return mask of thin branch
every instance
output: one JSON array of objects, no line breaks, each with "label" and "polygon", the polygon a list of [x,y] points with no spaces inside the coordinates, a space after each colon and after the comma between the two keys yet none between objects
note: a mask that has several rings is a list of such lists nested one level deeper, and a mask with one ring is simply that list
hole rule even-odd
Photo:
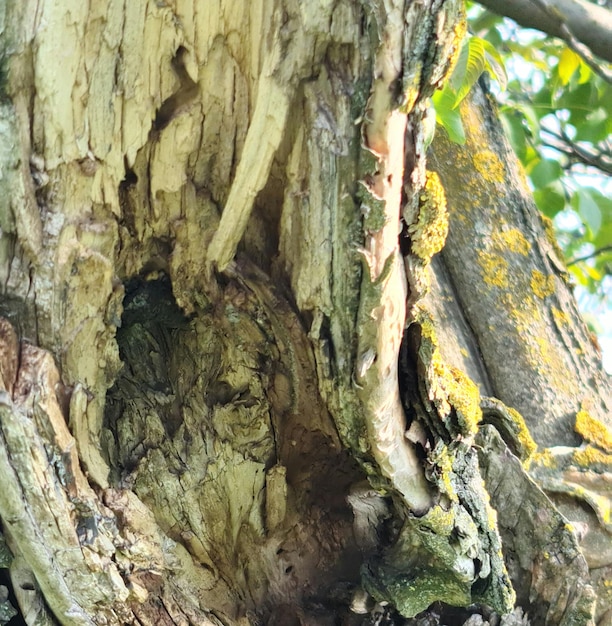
[{"label": "thin branch", "polygon": [[559,10],[552,7],[544,0],[532,0],[536,4],[552,18],[559,20],[558,27],[561,38],[565,41],[569,48],[579,55],[591,69],[605,81],[612,84],[612,72],[602,66],[595,58],[588,46],[581,42],[574,34],[567,24],[567,19]]},{"label": "thin branch", "polygon": [[609,151],[595,151],[585,146],[575,142],[562,130],[558,132],[542,125],[541,130],[543,134],[549,135],[549,138],[541,136],[542,143],[546,146],[557,150],[583,164],[597,169],[608,174],[612,174],[612,158]]},{"label": "thin branch", "polygon": [[551,9],[543,8],[543,4],[534,0],[478,0],[481,5],[498,14],[512,19],[524,27],[537,29],[551,36],[566,39],[567,35],[562,32],[561,25],[571,25],[571,34],[574,39],[587,46],[592,53],[607,62],[612,62],[612,48],[610,44],[612,37],[612,12],[605,8],[584,0],[546,0],[546,6]]},{"label": "thin branch", "polygon": [[587,255],[586,255],[572,259],[566,262],[566,266],[574,265],[575,264],[593,259],[603,253],[612,251],[612,245],[608,245],[610,246],[605,246],[597,249]]}]

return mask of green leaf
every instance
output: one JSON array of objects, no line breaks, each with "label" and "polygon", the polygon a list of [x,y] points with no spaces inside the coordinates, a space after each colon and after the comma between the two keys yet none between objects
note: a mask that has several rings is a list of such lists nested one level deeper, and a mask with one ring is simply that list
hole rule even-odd
[{"label": "green leaf", "polygon": [[564,209],[565,205],[565,196],[552,186],[534,190],[534,199],[540,211],[545,215],[551,218]]},{"label": "green leaf", "polygon": [[580,67],[581,61],[580,57],[569,48],[565,48],[559,57],[559,61],[557,67],[558,74],[561,85],[564,86],[568,84],[575,71]]},{"label": "green leaf", "polygon": [[514,110],[510,110],[503,113],[501,119],[506,135],[509,139],[512,146],[519,159],[524,162],[527,149],[525,129],[520,114]]},{"label": "green leaf", "polygon": [[502,90],[506,90],[508,79],[503,60],[498,50],[487,40],[481,40],[484,48],[485,56],[485,68],[498,83]]},{"label": "green leaf", "polygon": [[575,279],[577,283],[586,288],[589,288],[591,284],[588,277],[585,273],[583,268],[584,264],[573,264],[568,268]]},{"label": "green leaf", "polygon": [[524,103],[517,104],[517,109],[522,114],[526,128],[530,131],[532,136],[538,135],[540,131],[540,122],[541,112],[536,108]]},{"label": "green leaf", "polygon": [[601,227],[593,241],[594,245],[599,248],[612,245],[612,199],[595,190],[591,190],[591,194],[594,200],[596,201],[601,213],[602,221]]},{"label": "green leaf", "polygon": [[551,159],[541,159],[530,172],[530,177],[533,183],[536,188],[543,188],[554,181],[559,179],[562,175],[563,171],[559,163]]},{"label": "green leaf", "polygon": [[466,140],[465,134],[459,110],[454,107],[455,95],[449,87],[445,87],[444,89],[436,92],[431,99],[436,112],[436,122],[445,129],[451,141],[460,145],[464,144]]},{"label": "green leaf", "polygon": [[591,69],[587,63],[586,63],[580,58],[579,80],[579,84],[585,84],[590,80],[593,73]]},{"label": "green leaf", "polygon": [[587,264],[584,264],[584,270],[587,275],[594,281],[600,281],[603,277],[600,271],[596,268]]},{"label": "green leaf", "polygon": [[597,235],[602,225],[602,214],[598,204],[588,189],[583,188],[577,191],[572,198],[571,203],[574,208],[578,213],[594,238]]},{"label": "green leaf", "polygon": [[485,52],[483,40],[477,37],[469,37],[464,42],[457,63],[449,82],[451,87],[456,94],[455,108],[456,108],[469,92],[474,84],[485,70]]}]

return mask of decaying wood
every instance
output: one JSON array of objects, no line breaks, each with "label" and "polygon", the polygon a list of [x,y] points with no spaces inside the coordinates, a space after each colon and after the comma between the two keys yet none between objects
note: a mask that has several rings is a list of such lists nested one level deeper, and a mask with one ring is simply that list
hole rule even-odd
[{"label": "decaying wood", "polygon": [[[522,551],[507,539],[515,527],[496,519],[494,468],[510,454],[503,443],[480,444],[478,424],[522,411],[539,444],[578,443],[579,437],[560,435],[582,410],[580,434],[599,461],[586,463],[579,478],[570,466],[548,475],[543,451],[531,461],[545,489],[587,484],[594,513],[605,488],[609,460],[598,429],[606,414],[606,381],[584,382],[593,355],[576,356],[583,340],[569,297],[553,276],[556,301],[552,303],[553,250],[541,237],[541,225],[527,210],[529,237],[507,240],[514,227],[479,229],[461,222],[461,188],[445,176],[441,149],[434,149],[439,175],[426,171],[424,121],[432,116],[428,99],[447,74],[465,28],[460,2],[258,0],[254,2],[57,2],[7,2],[2,43],[6,72],[0,104],[0,290],[0,381],[0,471],[7,485],[0,493],[0,513],[15,594],[27,623],[362,624],[381,618],[397,624],[434,604],[444,622],[446,605],[480,605],[487,616],[511,611],[516,593],[532,624],[554,624],[559,614],[584,625],[592,623],[594,569],[603,582],[608,561],[585,564],[574,537],[516,459],[512,461],[517,490],[527,484],[541,514],[557,524]],[[504,296],[488,268],[461,279],[448,259],[431,258],[443,247],[450,219],[450,251],[465,259],[482,251],[518,265],[525,247],[538,250],[537,303],[563,331],[555,350],[576,366],[574,398],[551,407],[553,377],[545,359],[538,370],[532,339],[514,333],[521,307]],[[479,327],[469,312],[485,299],[498,306],[503,333],[531,356],[524,369],[495,358],[500,335]],[[492,152],[457,169],[457,176],[478,176],[489,199],[502,188],[516,195],[515,180],[486,180],[495,158],[512,169],[511,156]],[[496,423],[515,454],[533,454],[520,419],[510,424]],[[572,569],[561,594],[561,568],[538,554],[559,540]],[[531,383],[529,402],[520,405],[515,379]],[[514,262],[499,241],[516,246]],[[481,241],[467,253],[465,237]],[[477,296],[467,289],[475,275]],[[518,579],[531,576],[528,590]]]}]

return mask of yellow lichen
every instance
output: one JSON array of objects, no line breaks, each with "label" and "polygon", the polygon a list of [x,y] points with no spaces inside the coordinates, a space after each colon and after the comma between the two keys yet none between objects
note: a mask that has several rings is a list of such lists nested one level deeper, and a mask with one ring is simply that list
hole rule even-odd
[{"label": "yellow lichen", "polygon": [[537,270],[532,270],[530,283],[533,293],[540,298],[544,298],[551,295],[555,292],[555,279],[553,275],[548,275],[548,276]]},{"label": "yellow lichen", "polygon": [[576,413],[575,431],[583,437],[587,441],[596,445],[607,452],[612,454],[612,433],[608,427],[600,421],[592,416],[583,408]]},{"label": "yellow lichen", "polygon": [[412,243],[412,252],[421,259],[428,260],[443,248],[448,232],[448,217],[446,205],[446,198],[443,186],[437,173],[429,171],[426,175],[426,183],[419,197],[419,212],[417,221],[408,227]]},{"label": "yellow lichen", "polygon": [[474,167],[486,182],[491,183],[502,183],[504,180],[504,168],[499,158],[490,150],[482,150],[474,154],[473,159]]},{"label": "yellow lichen", "polygon": [[604,452],[588,444],[586,447],[576,450],[572,456],[572,462],[580,467],[589,468],[596,465],[607,466],[612,466],[612,455]]},{"label": "yellow lichen", "polygon": [[516,163],[517,168],[518,178],[523,189],[527,193],[528,193],[530,197],[532,193],[527,174],[521,162],[517,160]]},{"label": "yellow lichen", "polygon": [[467,21],[464,8],[462,8],[463,13],[461,17],[457,22],[453,29],[452,50],[448,58],[446,71],[441,83],[444,83],[452,74],[462,48],[462,43],[467,31]]},{"label": "yellow lichen", "polygon": [[[457,429],[462,436],[469,436],[476,433],[478,424],[482,421],[482,411],[480,407],[480,394],[478,386],[460,369],[446,364],[436,348],[431,359],[433,377],[430,382],[436,408],[443,419],[449,416],[451,412],[451,407],[455,409],[457,420],[457,424],[452,425],[453,429]],[[446,427],[452,427],[448,423]]]},{"label": "yellow lichen", "polygon": [[507,230],[498,232],[494,234],[493,239],[498,246],[509,249],[511,251],[522,255],[527,256],[532,246],[519,229],[514,228]]},{"label": "yellow lichen", "polygon": [[491,530],[497,530],[498,526],[498,520],[496,511],[490,504],[488,493],[486,493],[487,499],[486,508],[488,527]]},{"label": "yellow lichen", "polygon": [[528,462],[530,458],[534,455],[537,449],[537,444],[533,439],[522,415],[518,411],[511,407],[507,407],[507,411],[509,416],[512,420],[515,427],[514,432],[521,448],[520,453],[525,462]]},{"label": "yellow lichen", "polygon": [[482,411],[480,407],[480,394],[478,386],[462,371],[454,367],[449,368],[450,377],[446,380],[450,382],[448,392],[450,402],[456,410],[460,428],[464,435],[476,434],[478,425],[482,419]]},{"label": "yellow lichen", "polygon": [[535,346],[530,344],[529,349],[529,355],[530,361],[535,368],[546,376],[557,388],[562,389],[566,387],[567,381],[571,376],[566,363],[562,357],[562,353],[555,348],[545,336],[537,336],[533,339]]},{"label": "yellow lichen", "polygon": [[537,452],[532,455],[530,466],[537,466],[550,469],[555,469],[558,467],[558,463],[557,459],[553,454],[550,449],[546,448],[540,452]]},{"label": "yellow lichen", "polygon": [[546,216],[540,214],[541,222],[544,228],[545,234],[548,241],[552,246],[559,261],[562,262],[565,257],[563,252],[559,245],[555,234],[553,221]]},{"label": "yellow lichen", "polygon": [[455,517],[453,509],[445,510],[439,505],[436,505],[427,512],[424,516],[420,518],[421,525],[434,531],[437,535],[444,536],[448,536],[453,530],[455,521]]},{"label": "yellow lichen", "polygon": [[[430,397],[435,406],[440,417],[446,425],[465,437],[475,433],[478,425],[482,419],[482,411],[480,407],[480,394],[478,386],[461,370],[446,363],[439,351],[434,322],[426,311],[420,310],[418,314],[418,319],[421,329],[421,344],[419,350],[420,357],[429,369],[427,379]],[[446,419],[450,416],[454,407],[457,418],[457,424],[449,424]]]},{"label": "yellow lichen", "polygon": [[435,348],[432,353],[430,362],[431,368],[431,373],[429,382],[430,392],[430,396],[434,403],[441,418],[445,418],[451,413],[451,406],[448,400],[447,379],[449,375],[447,366],[440,354],[439,350]]},{"label": "yellow lichen", "polygon": [[458,497],[452,484],[451,478],[453,471],[453,466],[451,458],[445,450],[437,459],[437,464],[441,474],[441,481],[444,488],[444,493],[448,496],[451,501],[458,501]]},{"label": "yellow lichen", "polygon": [[415,69],[405,82],[404,87],[404,101],[400,107],[400,111],[405,114],[409,114],[412,110],[420,94],[420,90],[422,74],[422,62],[417,62]]},{"label": "yellow lichen", "polygon": [[505,289],[509,287],[508,272],[509,262],[501,256],[497,254],[483,252],[479,252],[478,261],[483,271],[483,280],[490,285]]},{"label": "yellow lichen", "polygon": [[433,319],[429,316],[428,312],[421,308],[418,313],[418,320],[421,330],[421,337],[426,339],[430,341],[434,346],[438,346],[437,336],[435,330],[435,325]]},{"label": "yellow lichen", "polygon": [[570,324],[570,318],[568,314],[555,307],[552,307],[552,314],[554,319],[558,326],[565,326]]},{"label": "yellow lichen", "polygon": [[503,295],[502,302],[506,308],[510,311],[512,316],[515,321],[516,330],[521,333],[524,333],[542,321],[541,311],[535,305],[532,297],[525,298],[519,303],[514,293],[508,292]]}]

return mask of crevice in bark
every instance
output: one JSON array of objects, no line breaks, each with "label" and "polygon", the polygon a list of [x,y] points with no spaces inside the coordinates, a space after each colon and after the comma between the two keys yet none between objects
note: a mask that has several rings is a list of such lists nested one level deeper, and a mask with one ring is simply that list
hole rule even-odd
[{"label": "crevice in bark", "polygon": [[153,124],[153,129],[157,131],[163,130],[178,115],[185,111],[195,100],[198,94],[198,87],[196,82],[190,76],[186,67],[186,59],[189,53],[184,46],[180,46],[172,60],[171,64],[179,81],[179,86],[177,90],[161,104],[156,114]]},{"label": "crevice in bark", "polygon": [[[432,261],[432,270],[438,274],[438,281],[443,282],[444,288],[452,293],[452,303],[445,299],[444,307],[450,310],[449,317],[452,317],[453,326],[452,333],[460,337],[465,346],[470,359],[469,363],[470,367],[466,367],[467,372],[480,386],[480,394],[495,395],[495,388],[488,372],[478,337],[463,306],[461,295],[452,279],[452,274],[446,263],[443,249]],[[440,335],[444,332],[444,323],[438,330]],[[445,346],[441,345],[441,350],[445,354]],[[459,366],[458,362],[453,365]]]},{"label": "crevice in bark", "polygon": [[[314,615],[323,602],[336,602],[337,584],[353,589],[358,583],[361,554],[353,539],[353,515],[345,497],[351,485],[364,477],[349,453],[341,448],[332,422],[321,400],[316,398],[309,344],[297,315],[261,271],[247,263],[236,277],[220,277],[216,304],[187,318],[175,303],[169,278],[160,276],[148,281],[139,277],[127,282],[122,325],[116,336],[124,366],[108,394],[102,439],[115,486],[128,487],[152,510],[163,532],[186,548],[197,567],[206,572],[213,590],[208,607],[227,610],[218,600],[222,588],[242,593],[237,605],[258,613],[263,624],[296,617],[296,611]],[[347,614],[350,592],[338,609]],[[313,580],[312,571],[321,566],[320,580]],[[236,510],[232,501],[243,503]]]},{"label": "crevice in bark", "polygon": [[26,626],[26,622],[18,604],[10,574],[9,566],[12,559],[9,551],[2,534],[2,527],[0,523],[0,624],[7,624],[10,626]]}]

